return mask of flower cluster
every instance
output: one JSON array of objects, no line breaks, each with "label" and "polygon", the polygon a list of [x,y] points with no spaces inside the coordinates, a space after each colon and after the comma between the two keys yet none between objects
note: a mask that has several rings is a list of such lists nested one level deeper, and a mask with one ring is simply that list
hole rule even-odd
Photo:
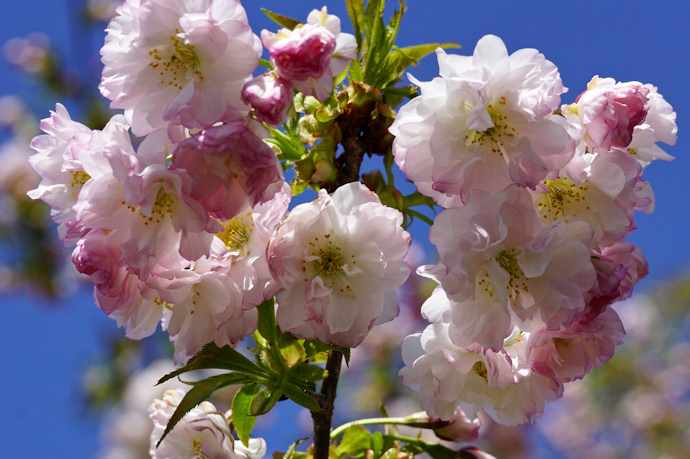
[{"label": "flower cluster", "polygon": [[403,344],[403,383],[419,392],[422,404],[430,415],[449,421],[458,406],[471,417],[482,409],[499,422],[508,425],[524,423],[542,414],[545,403],[561,397],[564,383],[579,379],[611,358],[625,331],[611,304],[629,297],[636,282],[647,274],[647,264],[641,250],[623,239],[634,229],[634,210],[651,211],[654,205],[653,193],[642,177],[643,167],[653,159],[671,159],[654,142],[676,143],[675,113],[653,86],[595,77],[575,103],[560,107],[560,96],[564,91],[557,68],[534,49],[522,49],[509,56],[503,42],[495,36],[482,37],[471,57],[451,56],[437,50],[441,76],[428,83],[420,83],[421,95],[402,108],[393,126],[395,161],[421,191],[444,207],[431,228],[430,239],[438,249],[440,261],[418,271],[440,283],[421,311],[431,323],[423,333],[409,336]]}]

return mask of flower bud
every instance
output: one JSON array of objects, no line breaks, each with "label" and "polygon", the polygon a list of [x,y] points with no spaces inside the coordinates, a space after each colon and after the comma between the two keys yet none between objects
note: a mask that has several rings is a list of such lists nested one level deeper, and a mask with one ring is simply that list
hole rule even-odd
[{"label": "flower bud", "polygon": [[257,119],[269,125],[274,127],[282,125],[293,98],[293,87],[291,82],[281,77],[274,72],[267,72],[257,77],[246,83],[241,92],[242,100],[253,107]]},{"label": "flower bud", "polygon": [[262,33],[262,37],[269,50],[272,62],[280,75],[289,80],[306,80],[310,78],[320,78],[328,68],[336,46],[336,38],[329,30],[322,26],[307,24],[296,28],[288,35],[280,37],[275,41]]}]

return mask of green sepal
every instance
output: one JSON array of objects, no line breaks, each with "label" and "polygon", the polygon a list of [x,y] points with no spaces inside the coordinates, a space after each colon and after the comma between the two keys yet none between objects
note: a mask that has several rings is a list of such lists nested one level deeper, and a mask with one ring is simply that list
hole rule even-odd
[{"label": "green sepal", "polygon": [[371,448],[374,453],[374,457],[379,457],[383,451],[384,445],[384,441],[382,433],[376,430],[371,436]]},{"label": "green sepal", "polygon": [[185,366],[170,373],[161,378],[157,384],[160,384],[179,375],[190,371],[208,369],[221,369],[235,371],[250,377],[255,381],[261,381],[268,377],[267,372],[262,368],[229,346],[219,347],[214,343],[209,343],[202,348]]},{"label": "green sepal", "polygon": [[264,388],[258,392],[252,401],[250,408],[250,415],[257,416],[264,414],[270,411],[281,398],[284,392],[277,388]]},{"label": "green sepal", "polygon": [[256,416],[251,416],[250,411],[251,405],[260,388],[256,383],[244,386],[238,390],[233,398],[231,407],[232,411],[232,423],[240,439],[245,446],[249,446],[248,442],[250,438],[252,430],[256,420]]},{"label": "green sepal", "polygon": [[213,392],[226,386],[237,384],[246,384],[252,382],[251,378],[246,375],[237,373],[232,373],[213,376],[198,382],[187,392],[170,419],[163,434],[156,444],[157,447],[167,435],[184,416],[184,415],[202,402],[207,400]]},{"label": "green sepal", "polygon": [[261,8],[261,11],[272,20],[277,23],[277,24],[290,30],[292,30],[299,25],[303,23],[292,18],[272,12],[264,8]]},{"label": "green sepal", "polygon": [[336,454],[339,458],[344,456],[356,458],[364,456],[369,449],[371,449],[372,443],[371,434],[361,426],[357,425],[353,425],[344,432],[342,441],[336,449]]}]

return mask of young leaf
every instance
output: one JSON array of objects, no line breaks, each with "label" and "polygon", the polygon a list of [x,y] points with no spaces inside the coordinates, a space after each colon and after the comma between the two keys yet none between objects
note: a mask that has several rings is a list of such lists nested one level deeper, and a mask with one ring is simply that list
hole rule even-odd
[{"label": "young leaf", "polygon": [[336,450],[336,454],[339,458],[344,456],[357,458],[366,455],[367,450],[371,449],[371,434],[361,426],[355,425],[345,431],[342,441]]},{"label": "young leaf", "polygon": [[250,384],[242,387],[235,395],[232,402],[232,422],[234,427],[238,434],[239,438],[245,446],[248,446],[248,442],[250,438],[252,430],[256,420],[256,416],[251,416],[250,411],[251,405],[256,395],[259,391],[259,386],[256,384]]},{"label": "young leaf", "polygon": [[362,43],[364,24],[364,0],[346,0],[347,9],[354,29],[358,53],[361,49]]},{"label": "young leaf", "polygon": [[283,391],[287,397],[296,403],[303,407],[308,409],[313,412],[318,412],[322,410],[319,403],[301,389],[290,382],[286,381],[282,387]]},{"label": "young leaf", "polygon": [[374,452],[374,457],[378,457],[382,453],[384,445],[384,441],[382,433],[377,431],[372,434],[371,439],[371,445]]},{"label": "young leaf", "polygon": [[271,346],[276,345],[277,339],[276,322],[274,304],[273,300],[271,299],[260,304],[257,308],[259,316],[258,321],[258,328],[259,332]]},{"label": "young leaf", "polygon": [[185,414],[202,402],[208,399],[213,392],[224,387],[235,384],[244,384],[252,382],[246,375],[235,373],[213,376],[195,383],[194,387],[187,392],[171,417],[162,436],[157,443],[157,447],[167,435],[184,416]]},{"label": "young leaf", "polygon": [[275,13],[261,7],[261,11],[265,14],[271,19],[279,25],[288,29],[292,30],[299,25],[303,23],[295,19]]},{"label": "young leaf", "polygon": [[317,366],[299,363],[290,368],[288,372],[288,380],[292,380],[297,379],[299,380],[315,382],[324,379],[328,374],[327,370]]},{"label": "young leaf", "polygon": [[157,384],[160,384],[172,378],[184,373],[191,371],[205,369],[222,369],[234,371],[244,374],[255,381],[259,381],[263,380],[268,376],[265,370],[260,367],[235,350],[227,346],[220,348],[215,343],[209,343],[183,367],[172,372],[160,379]]},{"label": "young leaf", "polygon": [[347,365],[349,366],[350,354],[350,349],[346,348],[333,346],[322,342],[318,340],[307,340],[304,342],[304,346],[307,353],[307,358],[310,358],[318,354],[330,351],[340,351],[343,355],[345,359]]}]

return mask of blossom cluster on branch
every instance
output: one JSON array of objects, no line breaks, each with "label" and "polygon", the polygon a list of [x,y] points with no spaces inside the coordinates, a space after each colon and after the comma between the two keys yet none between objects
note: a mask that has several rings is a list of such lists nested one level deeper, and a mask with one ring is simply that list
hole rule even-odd
[{"label": "blossom cluster on branch", "polygon": [[[418,271],[440,284],[421,309],[430,326],[403,341],[403,384],[418,391],[431,429],[463,418],[477,433],[476,415],[480,409],[507,426],[524,423],[542,414],[545,404],[562,396],[564,384],[582,377],[611,358],[625,331],[611,304],[627,297],[648,268],[642,251],[623,239],[634,229],[634,212],[653,210],[653,193],[641,174],[652,159],[671,159],[655,142],[675,143],[676,128],[674,111],[652,85],[595,78],[573,104],[561,106],[562,83],[556,66],[536,50],[526,48],[510,55],[498,36],[482,37],[471,57],[446,54],[451,44],[427,44],[401,49],[393,45],[404,7],[384,26],[384,2],[347,2],[355,34],[342,33],[340,19],[323,9],[310,12],[305,23],[268,12],[283,28],[256,36],[239,1],[128,0],[118,8],[101,51],[104,68],[99,89],[115,108],[124,110],[99,131],[74,121],[62,104],[40,125],[45,134],[33,139],[31,165],[43,180],[28,196],[49,203],[61,238],[79,272],[92,279],[96,304],[134,340],[152,335],[160,322],[174,344],[174,363],[183,366],[160,381],[193,370],[215,368],[233,371],[198,382],[186,395],[170,391],[150,408],[155,427],[150,453],[155,457],[261,457],[266,449],[263,440],[249,439],[255,417],[287,397],[312,411],[315,424],[315,457],[328,457],[330,444],[342,431],[329,432],[341,355],[358,346],[377,325],[390,321],[400,313],[396,290],[411,274],[405,259],[412,238],[404,228],[415,217],[431,222],[430,241],[437,247],[440,261]],[[400,451],[421,452],[433,448],[420,440],[365,435],[373,458]],[[406,68],[436,50],[441,77],[407,86],[397,86]],[[241,383],[233,402],[232,420],[204,401],[215,389]],[[359,175],[363,155],[383,155],[385,173]],[[394,162],[419,190],[405,197],[394,186]],[[317,199],[288,210],[293,196],[308,187],[319,190]],[[233,350],[250,334],[254,339],[254,362]],[[433,221],[411,208],[417,204],[444,208]],[[347,430],[338,450],[349,452],[355,430]],[[286,184],[284,170],[295,168],[295,180]],[[259,62],[268,70],[254,77]],[[271,60],[259,60],[264,46]],[[312,363],[329,360],[326,370]]]}]

